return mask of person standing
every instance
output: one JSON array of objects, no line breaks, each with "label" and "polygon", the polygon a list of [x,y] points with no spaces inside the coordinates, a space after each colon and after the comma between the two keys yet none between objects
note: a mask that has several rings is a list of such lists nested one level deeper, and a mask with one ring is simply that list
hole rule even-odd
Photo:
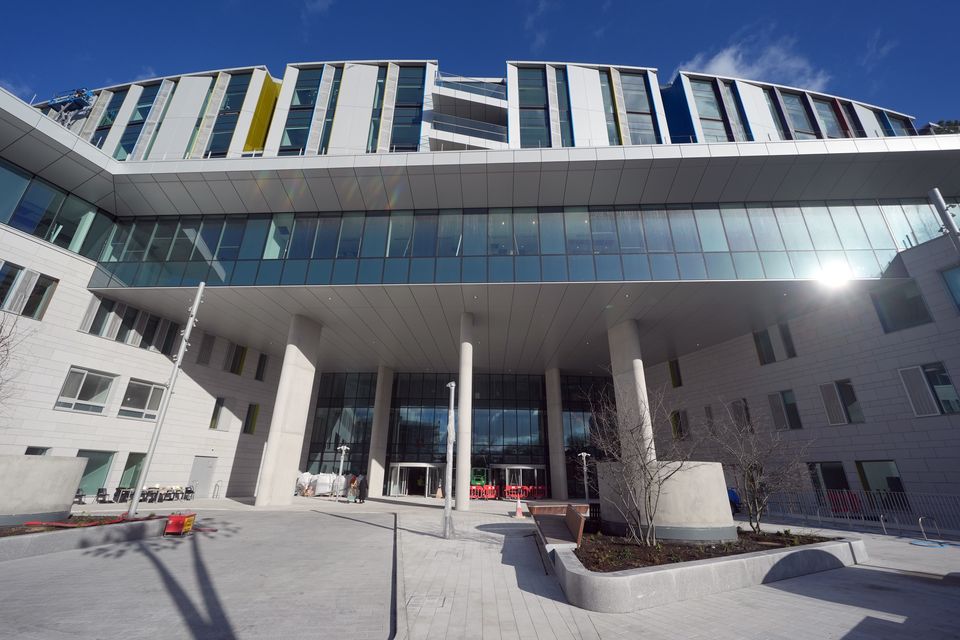
[{"label": "person standing", "polygon": [[347,499],[348,503],[353,503],[357,501],[358,489],[358,480],[356,475],[351,475],[347,495]]},{"label": "person standing", "polygon": [[366,475],[360,475],[358,483],[358,502],[363,503],[365,502],[368,492],[368,481]]}]

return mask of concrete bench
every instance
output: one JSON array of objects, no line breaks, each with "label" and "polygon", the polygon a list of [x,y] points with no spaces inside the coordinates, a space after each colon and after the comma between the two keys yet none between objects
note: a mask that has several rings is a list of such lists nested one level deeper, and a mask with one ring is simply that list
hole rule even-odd
[{"label": "concrete bench", "polygon": [[556,506],[551,506],[549,512],[531,509],[539,533],[545,548],[548,552],[558,548],[573,549],[578,548],[581,542],[586,518],[587,505],[566,505],[562,514],[557,512],[561,509]]}]

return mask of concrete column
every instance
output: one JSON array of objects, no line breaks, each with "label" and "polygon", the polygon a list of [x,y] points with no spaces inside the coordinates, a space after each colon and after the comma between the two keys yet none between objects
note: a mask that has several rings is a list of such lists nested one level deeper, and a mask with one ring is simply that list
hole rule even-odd
[{"label": "concrete column", "polygon": [[319,355],[321,326],[303,316],[295,315],[291,319],[269,432],[264,452],[258,491],[255,502],[256,506],[291,504],[307,420],[310,414],[310,402],[316,374],[316,363]]},{"label": "concrete column", "polygon": [[640,346],[639,330],[635,320],[627,320],[608,330],[608,341],[618,417],[621,426],[642,424],[645,437],[649,443],[650,457],[655,458],[653,431]]},{"label": "concrete column", "polygon": [[563,436],[561,385],[559,368],[550,368],[545,373],[548,449],[550,466],[551,486],[551,495],[553,499],[568,500],[565,450]]},{"label": "concrete column", "polygon": [[368,471],[368,492],[370,497],[381,497],[383,493],[383,486],[385,474],[390,411],[394,373],[393,369],[381,365],[378,369],[371,430]]},{"label": "concrete column", "polygon": [[473,349],[473,314],[463,313],[460,322],[460,352],[457,413],[457,450],[455,486],[456,510],[461,511],[469,510],[471,463],[472,405]]}]

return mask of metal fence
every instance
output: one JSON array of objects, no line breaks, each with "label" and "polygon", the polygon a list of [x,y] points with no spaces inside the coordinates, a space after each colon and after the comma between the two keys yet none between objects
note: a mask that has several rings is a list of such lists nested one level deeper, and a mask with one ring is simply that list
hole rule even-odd
[{"label": "metal fence", "polygon": [[805,523],[818,523],[825,526],[838,525],[859,528],[877,529],[885,533],[921,533],[924,537],[940,535],[943,531],[960,536],[960,495],[852,490],[830,490],[825,492],[785,492],[774,495],[768,503],[768,515],[802,519]]}]

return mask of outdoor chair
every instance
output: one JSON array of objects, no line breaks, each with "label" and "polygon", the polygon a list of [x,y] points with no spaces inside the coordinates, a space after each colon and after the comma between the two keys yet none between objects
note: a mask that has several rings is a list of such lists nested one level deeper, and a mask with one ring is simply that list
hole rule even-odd
[{"label": "outdoor chair", "polygon": [[96,502],[101,504],[110,502],[107,490],[105,487],[97,488],[97,492],[95,500]]},{"label": "outdoor chair", "polygon": [[77,489],[74,499],[74,504],[85,504],[85,493],[81,489]]},{"label": "outdoor chair", "polygon": [[195,497],[195,493],[193,487],[188,486],[184,491],[184,499],[187,500],[191,500]]}]

